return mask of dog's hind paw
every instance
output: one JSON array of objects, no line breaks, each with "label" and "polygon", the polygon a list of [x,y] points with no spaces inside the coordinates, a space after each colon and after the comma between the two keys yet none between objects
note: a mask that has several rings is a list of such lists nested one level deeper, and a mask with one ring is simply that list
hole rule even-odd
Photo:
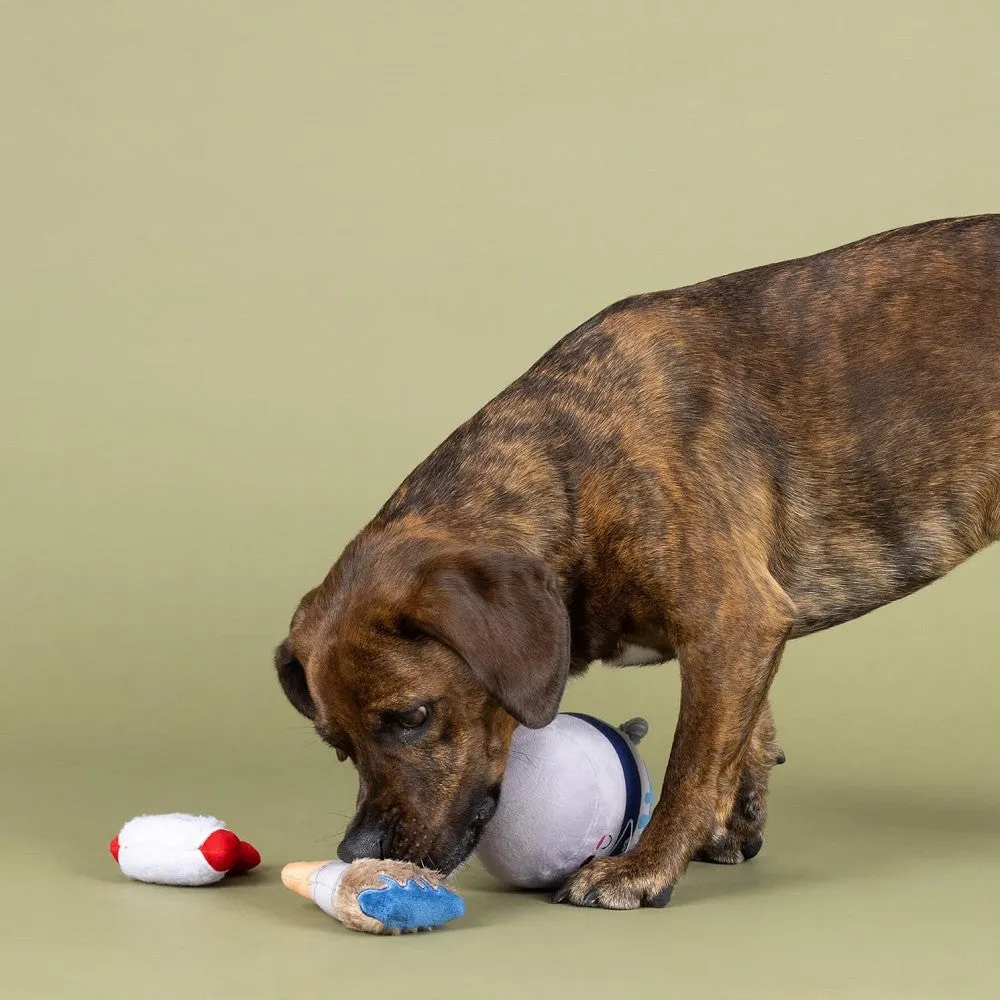
[{"label": "dog's hind paw", "polygon": [[694,855],[693,860],[697,862],[728,865],[739,864],[753,859],[761,851],[764,841],[763,836],[755,835],[750,839],[744,842],[739,842],[728,836],[717,842],[712,843],[702,848]]}]

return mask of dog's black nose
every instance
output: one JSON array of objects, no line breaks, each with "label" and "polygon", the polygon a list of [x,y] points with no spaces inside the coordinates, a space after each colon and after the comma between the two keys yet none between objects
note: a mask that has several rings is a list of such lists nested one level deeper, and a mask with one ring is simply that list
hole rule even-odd
[{"label": "dog's black nose", "polygon": [[499,800],[499,788],[490,790],[480,803],[472,822],[472,826],[480,829],[486,825],[496,812]]},{"label": "dog's black nose", "polygon": [[350,825],[337,850],[338,859],[346,863],[350,863],[360,858],[384,858],[384,836],[383,831],[379,825],[374,823],[364,822]]}]

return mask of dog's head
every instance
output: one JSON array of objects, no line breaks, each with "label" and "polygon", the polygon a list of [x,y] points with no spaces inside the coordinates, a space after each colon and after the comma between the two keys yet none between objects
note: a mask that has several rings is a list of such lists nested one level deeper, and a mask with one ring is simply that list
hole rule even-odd
[{"label": "dog's head", "polygon": [[457,544],[447,538],[407,537],[406,532],[363,533],[345,552],[321,586],[305,595],[275,656],[278,675],[287,697],[343,759],[351,759],[360,775],[357,811],[337,852],[344,861],[366,856],[398,858],[450,873],[470,854],[496,807],[511,735],[517,723],[536,729],[548,724],[557,712],[569,669],[569,620],[554,574],[544,562],[528,555],[485,550]]}]

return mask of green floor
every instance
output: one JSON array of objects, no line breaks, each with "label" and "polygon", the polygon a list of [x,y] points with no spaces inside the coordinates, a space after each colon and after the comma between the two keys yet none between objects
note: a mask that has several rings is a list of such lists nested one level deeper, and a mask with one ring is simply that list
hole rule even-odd
[{"label": "green floor", "polygon": [[[694,865],[667,910],[615,913],[554,907],[538,896],[505,892],[472,865],[459,875],[468,915],[450,928],[409,939],[370,938],[348,932],[278,883],[282,862],[331,856],[352,798],[349,773],[286,710],[265,666],[248,676],[243,698],[220,702],[220,734],[196,720],[187,737],[179,714],[174,738],[144,744],[138,719],[123,728],[134,745],[94,731],[90,740],[48,746],[17,733],[16,766],[4,768],[2,866],[7,929],[0,942],[6,998],[35,998],[367,996],[394,993],[427,998],[537,996],[615,997],[645,990],[686,998],[995,998],[1000,922],[1000,787],[994,670],[987,649],[989,593],[1000,573],[1000,552],[979,560],[942,585],[854,626],[791,646],[775,704],[789,761],[775,772],[769,840],[758,860],[736,869]],[[265,864],[252,876],[204,890],[131,884],[122,877],[104,847],[122,821],[138,811],[215,811],[260,848]],[[613,721],[644,708],[653,724],[646,754],[661,771],[675,687],[670,667],[589,677],[573,687],[570,706],[598,708]],[[935,626],[920,634],[900,627],[919,620]]]}]

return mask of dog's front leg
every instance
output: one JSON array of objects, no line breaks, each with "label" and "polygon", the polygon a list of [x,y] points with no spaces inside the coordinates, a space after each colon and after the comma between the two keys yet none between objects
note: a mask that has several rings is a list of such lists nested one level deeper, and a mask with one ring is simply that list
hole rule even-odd
[{"label": "dog's front leg", "polygon": [[693,631],[694,638],[678,648],[682,689],[679,717],[659,802],[638,845],[625,856],[594,859],[567,880],[552,898],[580,905],[620,909],[667,905],[674,885],[696,852],[727,826],[738,790],[746,752],[767,703],[767,695],[793,620],[794,605],[770,576],[759,577],[753,587],[741,586],[738,594],[730,590],[713,614],[707,632]]}]

